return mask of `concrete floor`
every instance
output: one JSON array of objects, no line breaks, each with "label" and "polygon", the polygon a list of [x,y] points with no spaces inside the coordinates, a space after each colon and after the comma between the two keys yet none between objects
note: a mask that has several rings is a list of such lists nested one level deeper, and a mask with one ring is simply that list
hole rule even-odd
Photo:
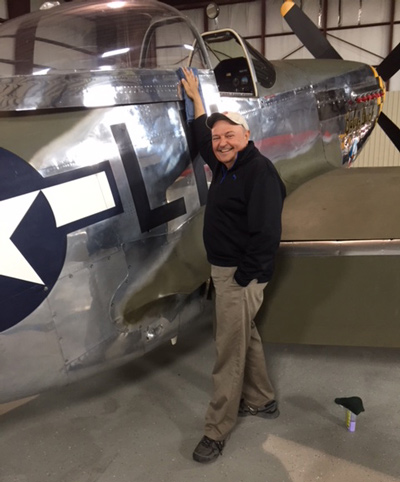
[{"label": "concrete floor", "polygon": [[[0,406],[0,482],[186,482],[190,481],[271,482],[391,482],[400,480],[400,406],[399,402],[400,372],[400,349],[384,349],[278,345],[266,345],[266,352],[271,375],[276,385],[281,411],[279,419],[269,421],[253,417],[240,420],[227,445],[223,456],[208,466],[192,461],[192,451],[202,435],[203,418],[211,391],[211,376],[214,354],[210,323],[206,321],[183,334],[175,347],[166,345],[132,363],[67,387],[43,394],[25,403]],[[334,403],[335,397],[360,396],[363,400],[366,411],[359,416],[355,434],[346,430],[344,409]]]}]

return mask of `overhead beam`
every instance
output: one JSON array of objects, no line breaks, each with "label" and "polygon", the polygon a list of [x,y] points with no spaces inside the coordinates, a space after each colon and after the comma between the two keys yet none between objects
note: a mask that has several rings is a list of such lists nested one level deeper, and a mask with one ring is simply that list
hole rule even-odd
[{"label": "overhead beam", "polygon": [[19,1],[11,0],[7,0],[8,18],[10,19],[18,17],[25,14],[30,13],[30,0],[17,0]]},{"label": "overhead beam", "polygon": [[[388,54],[390,53],[393,48],[394,27],[395,11],[395,0],[391,0],[390,9],[390,25],[389,29],[388,48]],[[391,79],[387,80],[386,85],[387,90],[390,90],[390,80]]]},{"label": "overhead beam", "polygon": [[322,28],[324,36],[326,37],[327,33],[328,12],[328,0],[324,0],[323,2],[322,21]]},{"label": "overhead beam", "polygon": [[209,24],[208,19],[206,12],[206,8],[203,8],[203,32],[207,32],[209,28]]},{"label": "overhead beam", "polygon": [[261,3],[261,53],[264,57],[265,55],[265,44],[266,28],[267,8],[267,0],[262,0]]},{"label": "overhead beam", "polygon": [[[361,29],[366,28],[377,27],[390,26],[390,22],[381,22],[377,23],[373,23],[357,25],[352,25],[337,27],[328,27],[326,32],[336,31],[356,29]],[[291,36],[296,35],[291,31],[286,32],[267,34],[266,33],[265,38],[272,37]],[[245,36],[245,38],[260,38],[260,35],[254,35],[252,36]],[[400,21],[394,21],[392,25],[400,25]]]}]

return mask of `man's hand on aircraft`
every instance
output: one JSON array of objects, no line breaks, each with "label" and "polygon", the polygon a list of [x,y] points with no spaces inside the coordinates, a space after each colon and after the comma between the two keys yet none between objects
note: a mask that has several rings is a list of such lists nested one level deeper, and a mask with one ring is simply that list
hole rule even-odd
[{"label": "man's hand on aircraft", "polygon": [[185,78],[181,82],[184,89],[188,97],[192,100],[194,104],[195,118],[199,117],[204,114],[205,114],[205,110],[203,104],[199,90],[199,80],[192,70],[187,68],[182,68]]},{"label": "man's hand on aircraft", "polygon": [[198,77],[194,74],[192,70],[185,67],[182,69],[185,77],[181,82],[188,96],[192,101],[198,95],[199,97],[199,82]]}]

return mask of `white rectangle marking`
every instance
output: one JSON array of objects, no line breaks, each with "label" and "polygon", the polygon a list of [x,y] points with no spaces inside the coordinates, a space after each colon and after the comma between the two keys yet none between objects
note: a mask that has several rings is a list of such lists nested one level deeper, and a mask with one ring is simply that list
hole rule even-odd
[{"label": "white rectangle marking", "polygon": [[47,188],[42,190],[48,201],[53,211],[55,218],[57,227],[63,226],[114,207],[115,204],[109,183],[105,172],[102,172]]}]

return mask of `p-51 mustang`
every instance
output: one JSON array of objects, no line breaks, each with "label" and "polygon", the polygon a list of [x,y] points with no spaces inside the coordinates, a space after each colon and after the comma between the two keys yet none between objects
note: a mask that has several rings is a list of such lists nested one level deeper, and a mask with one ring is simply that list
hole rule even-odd
[{"label": "p-51 mustang", "polygon": [[[398,70],[399,47],[377,69],[358,63],[341,61],[315,26],[305,25],[311,36],[306,39],[320,60],[268,61],[230,28],[200,35],[188,19],[175,9],[153,0],[77,1],[5,22],[0,31],[0,402],[30,395],[124,362],[176,336],[203,308],[204,292],[209,273],[202,242],[202,217],[210,174],[194,151],[190,130],[191,103],[186,104],[179,86],[179,67],[188,66],[197,69],[207,113],[217,110],[239,110],[247,119],[257,147],[275,163],[289,191],[320,174],[353,161],[378,121],[399,146],[398,129],[381,112],[385,91],[384,82]],[[286,2],[283,13],[294,30],[303,31],[307,18],[292,2]]]}]

